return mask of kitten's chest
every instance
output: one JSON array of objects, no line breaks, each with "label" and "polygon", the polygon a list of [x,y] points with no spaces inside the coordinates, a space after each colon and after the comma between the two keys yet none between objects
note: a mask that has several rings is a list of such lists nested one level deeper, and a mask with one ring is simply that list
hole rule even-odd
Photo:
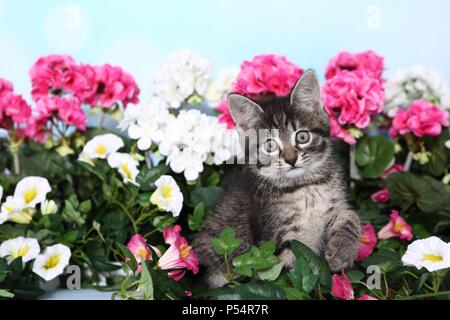
[{"label": "kitten's chest", "polygon": [[272,237],[278,244],[295,239],[306,244],[317,253],[321,253],[323,234],[327,220],[327,216],[332,206],[326,190],[318,188],[305,188],[282,196],[273,201],[270,210],[270,214],[274,223],[266,230],[272,233]]}]

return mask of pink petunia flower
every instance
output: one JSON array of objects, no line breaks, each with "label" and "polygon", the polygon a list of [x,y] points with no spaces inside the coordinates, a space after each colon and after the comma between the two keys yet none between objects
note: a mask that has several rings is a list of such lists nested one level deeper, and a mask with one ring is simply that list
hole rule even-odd
[{"label": "pink petunia flower", "polygon": [[378,300],[378,299],[369,295],[365,294],[366,295],[361,296],[355,300]]},{"label": "pink petunia flower", "polygon": [[181,236],[181,226],[177,225],[176,225],[172,227],[168,227],[163,230],[163,236],[165,243],[171,245],[175,243],[177,239],[179,239]]},{"label": "pink petunia flower", "polygon": [[389,189],[387,188],[382,188],[382,189],[375,193],[371,195],[371,198],[373,202],[378,203],[385,203],[389,201],[390,197]]},{"label": "pink petunia flower", "polygon": [[366,225],[362,225],[362,232],[360,238],[360,244],[358,254],[356,259],[357,261],[361,261],[371,255],[377,243],[377,238],[374,227],[370,224],[364,224]]},{"label": "pink petunia flower", "polygon": [[404,166],[400,164],[395,164],[387,170],[385,171],[384,171],[381,177],[382,179],[386,179],[389,175],[398,172],[404,172]]},{"label": "pink petunia flower", "polygon": [[336,297],[345,300],[353,300],[354,298],[354,292],[351,284],[347,276],[344,271],[343,271],[341,276],[337,274],[334,274],[332,278],[332,286],[331,293]]},{"label": "pink petunia flower", "polygon": [[372,77],[377,78],[381,78],[382,74],[384,70],[384,58],[373,51],[370,50],[354,54],[346,51],[338,53],[337,55],[330,60],[326,68],[325,74],[326,80],[330,79],[343,70],[351,71],[364,70],[369,73]]},{"label": "pink petunia flower", "polygon": [[163,270],[172,270],[167,274],[172,280],[179,281],[184,276],[187,270],[191,270],[195,275],[199,269],[198,258],[185,238],[181,236],[177,230],[172,229],[166,233],[167,241],[173,242],[172,243],[169,248],[158,261],[158,266]]},{"label": "pink petunia flower", "polygon": [[137,270],[137,272],[141,272],[141,267],[140,263],[143,261],[152,259],[151,252],[151,251],[145,239],[142,235],[138,234],[136,234],[131,238],[127,245],[128,248],[134,256],[139,264],[139,266]]},{"label": "pink petunia flower", "polygon": [[387,239],[391,238],[396,237],[410,241],[413,237],[412,228],[400,215],[397,210],[393,209],[390,216],[390,222],[378,232],[378,239]]},{"label": "pink petunia flower", "polygon": [[448,113],[432,103],[422,100],[416,100],[406,109],[398,109],[392,121],[392,126],[388,133],[393,137],[400,135],[405,135],[412,132],[416,137],[429,136],[438,136],[441,132],[443,127],[448,127],[449,123],[448,119],[449,115]]}]

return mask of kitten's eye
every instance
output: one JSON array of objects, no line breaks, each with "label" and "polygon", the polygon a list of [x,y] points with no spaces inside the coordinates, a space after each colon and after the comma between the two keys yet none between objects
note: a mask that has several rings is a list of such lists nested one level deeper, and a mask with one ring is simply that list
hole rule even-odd
[{"label": "kitten's eye", "polygon": [[263,151],[268,154],[271,155],[278,154],[280,150],[280,147],[277,141],[273,139],[269,139],[265,141],[262,147]]},{"label": "kitten's eye", "polygon": [[296,137],[296,143],[299,144],[303,145],[308,143],[311,139],[311,136],[309,132],[304,130],[302,131],[297,132]]}]

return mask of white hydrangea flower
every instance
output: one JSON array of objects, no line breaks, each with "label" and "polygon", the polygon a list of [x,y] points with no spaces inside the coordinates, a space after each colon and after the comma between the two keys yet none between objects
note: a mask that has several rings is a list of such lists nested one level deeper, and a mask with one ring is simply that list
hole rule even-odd
[{"label": "white hydrangea flower", "polygon": [[69,263],[71,255],[71,250],[66,246],[61,244],[57,244],[46,248],[45,252],[37,256],[34,262],[32,271],[38,275],[46,281],[50,281],[63,273],[65,268]]},{"label": "white hydrangea flower", "polygon": [[225,67],[220,70],[217,76],[214,80],[210,82],[207,91],[205,95],[206,99],[210,102],[210,107],[215,107],[225,95],[231,93],[233,83],[236,79],[240,71],[240,69],[236,67]]},{"label": "white hydrangea flower", "polygon": [[206,93],[210,79],[211,68],[212,64],[208,59],[189,49],[186,49],[169,56],[160,71],[157,72],[154,78],[155,94],[165,101],[172,108],[179,108],[186,99],[195,94],[202,96]]},{"label": "white hydrangea flower", "polygon": [[169,164],[171,169],[176,173],[183,173],[187,181],[195,181],[199,177],[199,173],[203,171],[203,161],[207,159],[202,159],[202,156],[196,153],[189,148],[185,148],[181,151],[175,149],[168,157],[167,161]]},{"label": "white hydrangea flower", "polygon": [[157,97],[153,97],[149,103],[143,103],[132,109],[131,114],[128,114],[128,107],[125,113],[125,118],[118,126],[123,130],[128,130],[128,134],[131,139],[137,140],[137,145],[140,150],[145,151],[149,149],[153,142],[159,143],[161,140],[168,122],[168,118],[174,117],[168,111],[167,104]]},{"label": "white hydrangea flower", "polygon": [[83,149],[83,150],[79,157],[78,161],[83,161],[97,159],[105,159],[111,154],[116,152],[125,145],[123,141],[118,135],[113,134],[108,134],[100,135],[96,136],[87,142]]},{"label": "white hydrangea flower", "polygon": [[127,183],[129,182],[133,184],[137,185],[136,178],[139,173],[138,167],[139,163],[129,154],[123,153],[113,153],[108,157],[107,161],[111,168],[114,168],[118,170],[122,177],[124,182]]},{"label": "white hydrangea flower", "polygon": [[47,179],[42,177],[37,177],[31,176],[23,179],[17,184],[15,190],[14,194],[14,198],[22,199],[24,204],[24,208],[34,208],[36,205],[45,201],[47,193],[51,191],[50,185]]},{"label": "white hydrangea flower", "polygon": [[8,265],[14,260],[22,256],[22,261],[25,263],[32,260],[36,258],[40,252],[40,248],[39,244],[37,240],[32,238],[17,237],[3,242],[0,246],[0,257],[6,258]]},{"label": "white hydrangea flower", "polygon": [[407,108],[413,100],[420,99],[430,101],[444,109],[450,110],[450,89],[440,74],[434,71],[421,66],[415,66],[405,70],[398,70],[385,84],[386,101],[385,104],[385,113],[392,118],[395,114],[398,108]]},{"label": "white hydrangea flower", "polygon": [[172,213],[175,218],[180,214],[182,208],[183,202],[183,195],[181,192],[179,187],[173,177],[166,175],[162,175],[155,183],[157,190],[151,195],[150,202],[155,205],[161,210],[167,211]]},{"label": "white hydrangea flower", "polygon": [[413,266],[418,269],[425,268],[430,272],[450,268],[450,244],[446,243],[440,239],[434,236],[424,239],[415,241],[409,245],[406,252],[402,258],[403,263],[408,266]]}]

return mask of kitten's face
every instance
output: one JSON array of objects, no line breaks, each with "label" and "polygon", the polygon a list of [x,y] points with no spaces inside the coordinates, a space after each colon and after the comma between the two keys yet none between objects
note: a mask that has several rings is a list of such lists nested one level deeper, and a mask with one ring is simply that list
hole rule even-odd
[{"label": "kitten's face", "polygon": [[229,100],[231,113],[241,129],[245,130],[253,130],[259,133],[257,141],[253,145],[250,143],[249,152],[253,154],[256,159],[256,164],[250,164],[252,171],[261,177],[279,186],[291,186],[305,183],[309,183],[321,178],[321,170],[326,164],[330,154],[331,142],[329,131],[329,118],[323,109],[320,97],[320,86],[313,71],[306,71],[296,84],[289,98],[275,98],[268,101],[256,103],[240,95],[231,95]]},{"label": "kitten's face", "polygon": [[[261,137],[258,142],[257,151],[258,164],[252,167],[260,176],[288,184],[292,184],[303,177],[307,177],[310,173],[314,172],[321,166],[328,156],[330,143],[328,124],[326,120],[313,113],[291,105],[284,105],[279,103],[271,102],[275,104],[263,106],[265,111],[261,116],[257,124],[258,129],[264,129],[268,130],[267,137]],[[291,182],[286,180],[296,180]]]}]

